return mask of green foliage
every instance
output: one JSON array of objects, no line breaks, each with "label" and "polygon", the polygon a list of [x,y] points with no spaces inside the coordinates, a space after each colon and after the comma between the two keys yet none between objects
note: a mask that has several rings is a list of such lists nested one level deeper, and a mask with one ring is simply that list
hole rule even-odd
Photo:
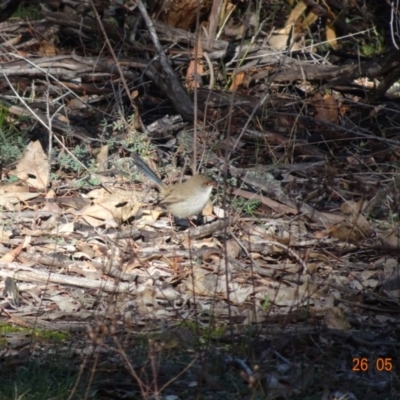
[{"label": "green foliage", "polygon": [[29,2],[25,2],[21,4],[20,4],[17,10],[16,10],[12,16],[12,18],[18,18],[32,20],[36,20],[42,18],[42,15],[39,4],[29,4]]},{"label": "green foliage", "polygon": [[100,179],[99,179],[96,177],[91,177],[87,182],[90,184],[88,185],[95,186],[99,186],[101,183]]},{"label": "green foliage", "polygon": [[[48,354],[42,356],[40,362],[33,358],[27,360],[22,367],[14,368],[12,365],[1,369],[0,399],[27,399],[34,400],[55,398],[60,399],[68,399],[70,394],[78,378],[77,373],[70,368],[69,349],[64,342],[70,336],[66,333],[54,331],[48,331],[37,329],[16,327],[8,324],[0,324],[0,338],[6,336],[11,339],[14,332],[16,337],[26,334],[26,337],[42,344],[46,344],[46,348],[51,348]],[[0,348],[5,346],[3,339],[0,343]]]},{"label": "green foliage", "polygon": [[268,295],[266,295],[261,303],[261,308],[264,313],[269,311],[272,306],[272,303]]},{"label": "green foliage", "polygon": [[60,168],[65,170],[71,172],[81,173],[83,169],[82,164],[86,166],[89,169],[93,168],[95,163],[90,154],[89,151],[85,145],[81,146],[77,145],[71,152],[75,158],[68,153],[63,153],[58,156],[58,160],[60,165]]},{"label": "green foliage", "polygon": [[50,180],[53,181],[55,181],[59,179],[60,178],[59,174],[55,173],[56,172],[51,172],[50,176]]},{"label": "green foliage", "polygon": [[[110,123],[105,120],[101,123],[102,134],[103,138],[108,136],[107,132],[111,131],[115,134],[125,134],[125,139],[120,141],[116,141],[112,138],[106,141],[110,149],[116,148],[120,149],[121,145],[125,148],[140,155],[147,155],[152,152],[153,147],[147,134],[138,132],[135,128],[135,116],[133,113],[127,120],[122,117]],[[133,167],[133,163],[130,159],[130,154],[126,154],[126,157],[114,161],[116,165],[124,176],[129,180],[140,180],[141,174]]]},{"label": "green foliage", "polygon": [[[58,341],[67,339],[68,335],[66,333],[55,331],[47,331],[36,328],[34,332],[36,339],[49,339],[53,341]],[[17,327],[7,324],[0,324],[0,334],[16,332],[24,333],[28,334],[32,334],[32,328]]]},{"label": "green foliage", "polygon": [[244,198],[239,197],[234,200],[233,205],[239,212],[243,212],[253,217],[255,216],[255,212],[259,207],[261,203],[260,201],[255,199],[251,200],[244,199]]},{"label": "green foliage", "polygon": [[[151,145],[147,134],[138,132],[134,127],[135,125],[135,116],[133,115],[128,118],[129,132],[125,140],[121,142],[124,146],[137,153],[140,154],[149,152]],[[116,128],[121,125],[116,121],[114,129],[118,129]]]},{"label": "green foliage", "polygon": [[5,180],[10,183],[14,183],[19,181],[19,178],[17,176],[13,175],[10,174],[8,177],[9,178]]},{"label": "green foliage", "polygon": [[[2,371],[2,384],[0,387],[0,399],[6,399],[42,400],[44,399],[68,399],[78,379],[78,375],[76,371],[72,372],[70,361],[67,359],[67,355],[63,358],[58,348],[53,360],[49,360],[52,357],[48,356],[46,362],[40,362],[32,358],[23,368],[7,368]],[[79,396],[74,398],[80,398]]]},{"label": "green foliage", "polygon": [[18,130],[16,126],[16,122],[9,122],[7,118],[8,112],[6,108],[0,106],[0,164],[8,165],[18,160],[20,157],[25,146],[27,142],[27,133],[22,131]]},{"label": "green foliage", "polygon": [[385,48],[383,35],[376,30],[376,28],[373,28],[372,31],[369,31],[367,37],[362,39],[362,43],[360,46],[360,51],[362,55],[369,57],[374,57],[384,52]]}]

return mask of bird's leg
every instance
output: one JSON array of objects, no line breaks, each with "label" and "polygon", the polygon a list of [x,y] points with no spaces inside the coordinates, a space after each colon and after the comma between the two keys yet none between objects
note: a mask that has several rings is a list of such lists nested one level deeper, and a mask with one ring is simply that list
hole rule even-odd
[{"label": "bird's leg", "polygon": [[204,218],[202,213],[199,213],[196,218],[196,223],[197,227],[199,225],[203,225],[204,223]]}]

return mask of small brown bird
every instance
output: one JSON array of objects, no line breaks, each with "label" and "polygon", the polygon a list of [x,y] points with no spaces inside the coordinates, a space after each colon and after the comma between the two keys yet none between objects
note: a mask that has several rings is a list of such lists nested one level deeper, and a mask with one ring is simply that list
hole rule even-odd
[{"label": "small brown bird", "polygon": [[149,178],[159,187],[162,199],[159,204],[164,206],[173,216],[180,218],[187,218],[199,214],[205,207],[210,197],[213,188],[217,186],[215,181],[207,176],[199,174],[193,176],[183,183],[176,184],[168,187],[143,160],[141,157],[133,153],[132,157],[135,164],[141,172]]}]

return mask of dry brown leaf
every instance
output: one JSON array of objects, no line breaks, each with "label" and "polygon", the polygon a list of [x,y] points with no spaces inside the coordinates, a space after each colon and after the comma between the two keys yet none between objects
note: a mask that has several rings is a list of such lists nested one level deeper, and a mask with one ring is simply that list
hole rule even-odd
[{"label": "dry brown leaf", "polygon": [[11,251],[0,258],[0,262],[8,263],[9,262],[13,262],[15,259],[21,252],[24,248],[28,246],[31,240],[31,236],[25,236],[23,242],[18,246]]},{"label": "dry brown leaf", "polygon": [[56,304],[60,311],[70,314],[77,311],[79,309],[79,305],[75,300],[68,296],[62,295],[55,295],[48,298]]},{"label": "dry brown leaf", "polygon": [[87,193],[86,197],[93,200],[98,201],[104,201],[101,199],[107,199],[111,198],[118,201],[122,202],[131,200],[135,200],[139,201],[139,199],[144,198],[143,193],[125,189],[117,187],[113,187],[111,192],[107,189],[103,188],[95,189]]},{"label": "dry brown leaf", "polygon": [[300,1],[296,5],[292,10],[283,28],[278,30],[274,30],[271,37],[269,38],[268,42],[271,47],[277,50],[284,50],[289,47],[293,50],[299,50],[303,45],[301,40],[299,40],[299,35],[301,35],[304,30],[304,26],[301,22],[301,18],[307,7],[304,3]]},{"label": "dry brown leaf", "polygon": [[188,290],[192,291],[193,289],[197,295],[212,295],[216,294],[216,288],[218,280],[218,276],[213,274],[209,271],[202,268],[195,268],[192,274],[189,279],[188,286]]},{"label": "dry brown leaf", "polygon": [[352,225],[348,221],[343,221],[340,223],[335,225],[328,228],[329,234],[333,237],[342,241],[348,241],[353,243],[362,240],[363,236],[356,226]]},{"label": "dry brown leaf", "polygon": [[243,72],[237,72],[239,73],[235,74],[231,84],[228,90],[232,92],[235,91],[243,84],[246,74]]},{"label": "dry brown leaf", "polygon": [[[68,270],[69,273],[74,273],[85,277],[86,278],[90,279],[95,280],[101,279],[102,275],[102,272],[96,269],[90,262],[86,261],[79,263],[79,265],[74,264],[69,267]],[[86,255],[79,252],[75,253],[74,254],[74,258],[78,258],[82,256],[86,258]]]},{"label": "dry brown leaf", "polygon": [[31,229],[24,227],[23,227],[20,232],[21,232],[21,235],[26,236],[38,237],[43,236],[43,230],[41,229]]},{"label": "dry brown leaf", "polygon": [[[23,37],[23,35],[19,34],[21,35],[16,35],[16,36],[2,42],[2,47],[6,48],[8,47],[12,47],[16,46],[20,42]],[[29,55],[25,52],[16,52],[18,55],[18,53],[22,53],[24,58],[25,58]]]},{"label": "dry brown leaf", "polygon": [[56,198],[56,194],[55,194],[54,190],[51,189],[46,193],[44,203],[44,206],[42,207],[42,211],[50,211],[56,213],[60,212],[60,208],[56,201],[46,201],[47,199],[51,200]]},{"label": "dry brown leaf", "polygon": [[68,234],[73,233],[74,229],[74,223],[72,222],[67,222],[69,223],[61,224],[57,225],[51,232],[53,234],[60,235],[64,235]]},{"label": "dry brown leaf", "polygon": [[337,49],[338,48],[338,44],[336,38],[336,33],[335,31],[330,25],[326,24],[326,39],[328,43],[333,49]]},{"label": "dry brown leaf", "polygon": [[292,24],[294,24],[300,19],[307,8],[306,4],[301,1],[296,4],[296,5],[292,10],[286,21],[285,25],[286,27]]},{"label": "dry brown leaf", "polygon": [[326,95],[322,97],[320,93],[317,93],[313,98],[313,104],[316,109],[315,119],[325,122],[334,124],[338,124],[339,114],[339,105],[337,100],[334,96],[330,95]]},{"label": "dry brown leaf", "polygon": [[347,241],[356,242],[366,238],[372,236],[373,230],[369,223],[359,210],[361,210],[363,206],[363,201],[356,203],[352,201],[347,201],[341,204],[340,210],[347,216],[341,222],[328,228],[329,233],[334,237],[342,241]]},{"label": "dry brown leaf", "polygon": [[136,257],[134,257],[130,259],[129,262],[125,263],[122,268],[122,272],[127,273],[132,273],[135,269],[143,267],[145,265],[143,261]]},{"label": "dry brown leaf", "polygon": [[340,308],[336,307],[334,307],[330,309],[325,313],[324,321],[326,325],[329,329],[342,330],[349,330],[351,326],[347,319]]},{"label": "dry brown leaf", "polygon": [[132,100],[136,100],[139,96],[139,91],[137,90],[135,90],[131,92],[130,95],[130,99]]},{"label": "dry brown leaf", "polygon": [[9,238],[12,234],[12,232],[7,230],[7,231],[2,227],[0,227],[0,243],[2,243],[4,241],[9,239]]},{"label": "dry brown leaf", "polygon": [[318,315],[323,314],[328,310],[334,307],[335,301],[335,297],[331,294],[326,294],[322,293],[316,289],[315,288],[309,293],[311,293],[310,297],[311,297],[313,303],[313,307],[312,311]]},{"label": "dry brown leaf", "polygon": [[50,189],[45,195],[45,199],[54,199],[56,198],[56,194],[54,190],[52,189]]},{"label": "dry brown leaf", "polygon": [[[210,238],[205,238],[200,241],[191,242],[187,237],[183,242],[189,247],[191,246],[195,249],[199,249],[203,248],[205,251],[205,248],[210,248],[212,249],[216,247],[219,243],[217,239],[212,237]],[[203,256],[207,257],[211,257],[211,255],[204,254],[206,255]],[[216,258],[220,261],[220,256]]]},{"label": "dry brown leaf", "polygon": [[31,193],[27,192],[25,193],[10,193],[2,194],[0,197],[0,206],[7,210],[13,211],[17,211],[21,209],[20,203],[22,203],[40,196],[40,194],[38,193]]},{"label": "dry brown leaf", "polygon": [[239,256],[241,249],[241,248],[237,242],[236,240],[231,239],[226,242],[226,253],[228,257],[236,258]]},{"label": "dry brown leaf", "polygon": [[121,222],[128,220],[128,219],[136,216],[141,207],[141,203],[129,201],[122,206],[120,201],[109,198],[107,199],[98,200],[93,204],[74,214],[80,216],[88,223],[93,226],[101,226],[105,223],[117,226]]},{"label": "dry brown leaf", "polygon": [[36,189],[43,190],[47,188],[49,176],[49,164],[47,156],[43,150],[39,141],[29,143],[24,152],[14,171],[9,172],[25,182]]},{"label": "dry brown leaf", "polygon": [[272,35],[271,36],[268,40],[268,44],[274,49],[278,51],[280,51],[285,50],[288,46],[289,38],[291,31],[292,33],[293,26],[288,26],[279,30],[273,31]]},{"label": "dry brown leaf", "polygon": [[305,299],[308,295],[300,295],[298,287],[293,288],[289,288],[281,286],[276,288],[262,287],[257,288],[257,292],[255,295],[256,298],[261,300],[269,304],[273,304],[279,306],[287,306],[292,307],[301,304]]},{"label": "dry brown leaf", "polygon": [[72,98],[67,104],[68,104],[68,108],[69,108],[72,110],[78,110],[84,108],[85,108],[88,106],[84,103],[89,99],[88,96],[82,96],[78,98],[76,97]]},{"label": "dry brown leaf", "polygon": [[380,233],[378,236],[381,241],[387,248],[394,249],[400,249],[400,228],[398,226],[389,233],[383,233],[385,234]]},{"label": "dry brown leaf", "polygon": [[154,224],[165,211],[160,208],[158,208],[153,210],[149,210],[143,209],[139,220],[137,220],[135,225],[139,228],[150,225],[151,226]]},{"label": "dry brown leaf", "polygon": [[362,209],[362,202],[357,203],[353,201],[346,201],[341,204],[340,209],[344,214],[349,215],[354,215],[360,213]]},{"label": "dry brown leaf", "polygon": [[211,200],[209,200],[203,210],[202,213],[204,216],[212,216],[213,214],[213,206]]},{"label": "dry brown leaf", "polygon": [[321,231],[315,231],[314,233],[314,237],[317,239],[322,239],[331,235],[331,232],[328,228],[327,230]]},{"label": "dry brown leaf", "polygon": [[97,256],[103,256],[104,254],[101,250],[99,253],[99,246],[97,245],[92,246],[85,241],[83,240],[78,240],[75,245],[77,249],[87,257],[91,259]]},{"label": "dry brown leaf", "polygon": [[98,165],[98,169],[100,172],[105,171],[108,169],[108,163],[109,151],[109,147],[108,145],[105,145],[101,146],[100,150],[96,156],[96,161]]},{"label": "dry brown leaf", "polygon": [[0,185],[0,194],[11,193],[22,193],[29,192],[29,187],[30,186],[19,183],[11,182],[2,182]]},{"label": "dry brown leaf", "polygon": [[[35,251],[45,253],[53,252],[57,251],[59,253],[66,253],[67,251],[66,246],[56,242],[52,242],[48,243],[45,243],[40,245],[36,245],[35,247]],[[43,231],[42,231],[40,236],[39,231],[35,232],[35,230],[33,233],[36,233],[36,237],[43,236]],[[35,238],[34,234],[30,235]]]},{"label": "dry brown leaf", "polygon": [[157,302],[156,299],[156,292],[154,288],[152,287],[146,287],[138,293],[134,303],[136,303],[138,312],[141,314],[147,315],[160,307]]},{"label": "dry brown leaf", "polygon": [[319,17],[319,16],[314,13],[312,10],[311,12],[307,14],[302,24],[305,29],[309,29],[313,23],[317,21]]},{"label": "dry brown leaf", "polygon": [[55,47],[50,43],[46,41],[42,41],[41,40],[39,49],[37,50],[37,54],[41,56],[53,56],[57,55],[57,51]]},{"label": "dry brown leaf", "polygon": [[140,209],[142,204],[136,200],[138,197],[136,192],[126,190],[119,188],[113,188],[112,193],[104,189],[96,189],[87,194],[87,197],[94,199],[92,203],[81,210],[76,212],[70,211],[75,215],[80,216],[85,219],[86,222],[93,226],[100,226],[106,223],[116,226],[121,222],[125,221],[137,215]]},{"label": "dry brown leaf", "polygon": [[[240,305],[243,304],[254,291],[254,288],[250,285],[242,285],[235,282],[230,282],[229,285],[229,300],[236,304]],[[221,290],[226,288],[226,284],[227,283],[223,282],[223,286],[220,285],[219,290],[220,288],[219,292],[223,292]],[[225,297],[228,299],[227,293],[225,293]],[[226,290],[223,291],[226,292]]]},{"label": "dry brown leaf", "polygon": [[200,83],[201,77],[204,72],[203,63],[200,61],[203,57],[203,50],[199,34],[197,45],[197,58],[193,57],[190,61],[187,71],[186,75],[186,79],[187,85],[190,90],[194,90],[195,87],[198,88],[200,87]]}]

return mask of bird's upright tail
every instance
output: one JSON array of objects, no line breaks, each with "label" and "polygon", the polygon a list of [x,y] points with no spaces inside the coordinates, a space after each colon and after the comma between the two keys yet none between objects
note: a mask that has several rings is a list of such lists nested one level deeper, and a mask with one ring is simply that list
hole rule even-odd
[{"label": "bird's upright tail", "polygon": [[141,157],[135,153],[132,153],[132,158],[134,163],[139,170],[146,176],[150,179],[158,186],[161,188],[165,187],[165,185],[161,180],[155,173]]}]

